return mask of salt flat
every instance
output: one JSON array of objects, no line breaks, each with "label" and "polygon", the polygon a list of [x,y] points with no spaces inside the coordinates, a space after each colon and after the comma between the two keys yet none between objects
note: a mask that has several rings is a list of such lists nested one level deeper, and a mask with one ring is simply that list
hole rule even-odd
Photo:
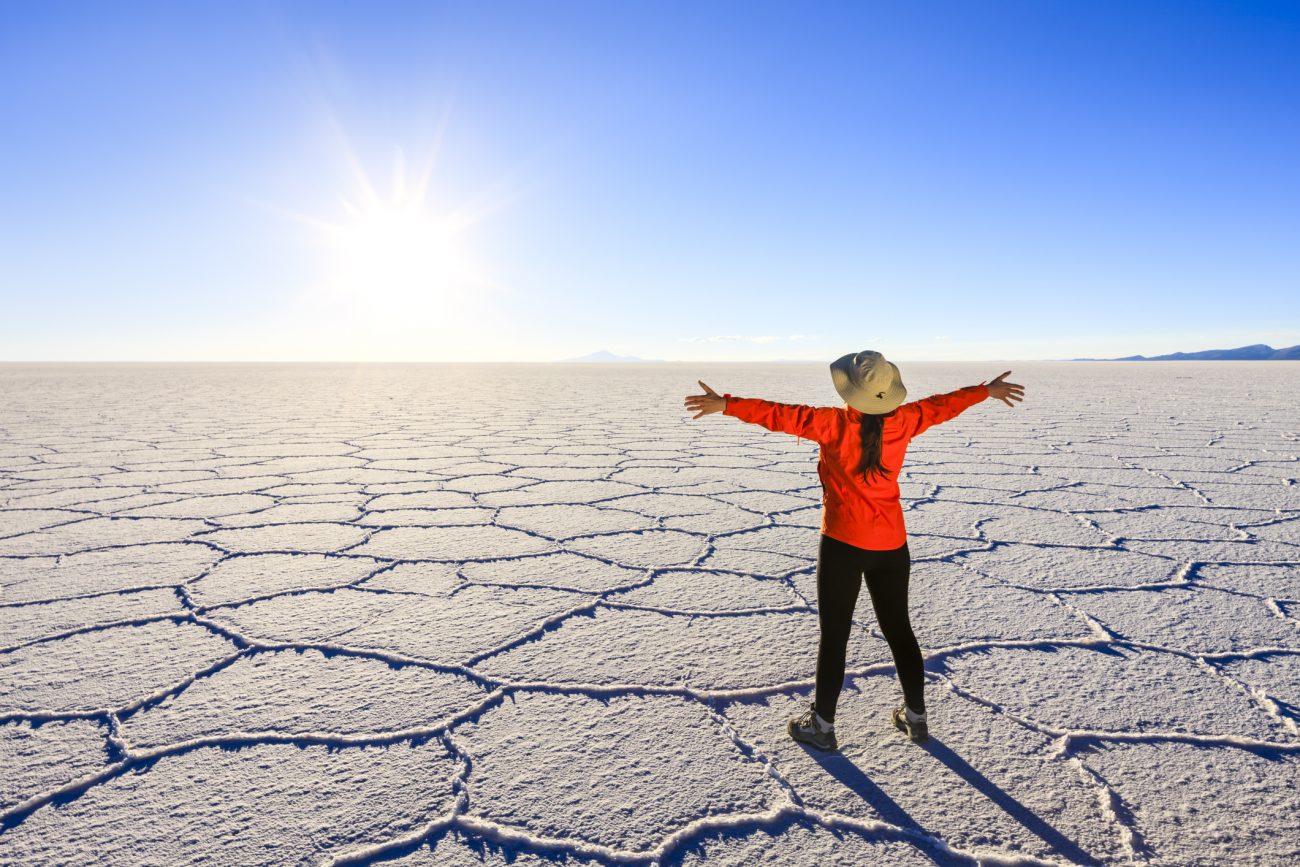
[{"label": "salt flat", "polygon": [[[842,754],[826,758],[789,741],[783,724],[810,699],[818,631],[813,570],[820,512],[815,445],[719,416],[692,422],[680,405],[700,377],[721,392],[809,404],[838,404],[823,365],[434,365],[430,366],[0,365],[0,864],[654,864],[1296,864],[1300,845],[1300,365],[1283,363],[1022,363],[1011,378],[1029,387],[1021,408],[987,402],[914,441],[902,483],[914,557],[912,616],[926,656],[932,739],[925,749],[905,742],[887,721],[900,692],[864,597],[837,722]],[[911,364],[902,368],[912,399],[994,377],[997,365]]]}]

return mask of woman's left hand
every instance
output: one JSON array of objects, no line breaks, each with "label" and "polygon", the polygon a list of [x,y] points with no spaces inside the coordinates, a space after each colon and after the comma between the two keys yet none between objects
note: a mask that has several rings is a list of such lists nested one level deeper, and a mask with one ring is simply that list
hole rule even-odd
[{"label": "woman's left hand", "polygon": [[1019,402],[1023,400],[1024,386],[1003,381],[1004,377],[1010,375],[1011,371],[1006,371],[987,384],[990,397],[1001,401],[1014,408],[1014,401]]},{"label": "woman's left hand", "polygon": [[709,414],[725,411],[726,405],[726,398],[714,392],[711,388],[701,381],[696,381],[705,390],[705,394],[687,396],[684,401],[686,411],[698,413],[692,417],[696,419]]}]

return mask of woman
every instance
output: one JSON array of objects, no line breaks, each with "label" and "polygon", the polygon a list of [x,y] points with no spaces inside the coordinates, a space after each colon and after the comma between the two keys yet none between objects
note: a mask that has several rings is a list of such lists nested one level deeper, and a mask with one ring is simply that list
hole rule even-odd
[{"label": "woman", "polygon": [[909,441],[931,426],[948,420],[990,396],[1012,406],[1023,399],[1024,387],[1003,381],[1009,370],[992,381],[904,404],[906,392],[896,366],[872,350],[844,356],[830,365],[832,381],[846,405],[834,408],[784,404],[718,394],[701,381],[706,394],[687,396],[685,406],[697,419],[717,411],[777,431],[815,440],[821,449],[817,470],[823,486],[823,511],[816,573],[820,629],[815,699],[806,713],[788,723],[791,738],[829,752],[838,749],[833,726],[837,701],[843,684],[846,650],[855,606],[864,575],[879,625],[893,656],[906,703],[892,710],[893,724],[917,743],[928,737],[922,656],[909,620],[907,599],[910,559],[897,479]]}]

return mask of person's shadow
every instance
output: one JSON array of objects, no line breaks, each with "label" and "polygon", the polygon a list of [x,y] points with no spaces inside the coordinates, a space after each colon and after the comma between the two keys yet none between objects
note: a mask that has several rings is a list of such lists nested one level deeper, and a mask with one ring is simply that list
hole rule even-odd
[{"label": "person's shadow", "polygon": [[[1076,843],[982,774],[941,741],[932,736],[925,744],[918,745],[954,773],[1052,848],[1055,855],[1077,864],[1094,865],[1100,862]],[[941,839],[939,835],[927,830],[843,753],[827,754],[804,748],[832,777],[860,796],[879,815],[880,819],[908,831],[917,838],[918,850],[936,864],[969,864],[969,859],[951,856],[927,844],[927,840]]]}]

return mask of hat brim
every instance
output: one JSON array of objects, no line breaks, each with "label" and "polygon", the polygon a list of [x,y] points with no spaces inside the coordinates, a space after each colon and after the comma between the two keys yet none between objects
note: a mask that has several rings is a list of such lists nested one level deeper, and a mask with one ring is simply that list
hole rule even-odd
[{"label": "hat brim", "polygon": [[867,392],[854,384],[850,373],[855,355],[849,354],[838,359],[830,365],[831,376],[836,391],[848,405],[862,413],[876,415],[889,413],[896,409],[904,402],[907,392],[897,368],[892,362],[888,362],[894,374],[893,382],[882,398],[877,398],[876,394]]}]

